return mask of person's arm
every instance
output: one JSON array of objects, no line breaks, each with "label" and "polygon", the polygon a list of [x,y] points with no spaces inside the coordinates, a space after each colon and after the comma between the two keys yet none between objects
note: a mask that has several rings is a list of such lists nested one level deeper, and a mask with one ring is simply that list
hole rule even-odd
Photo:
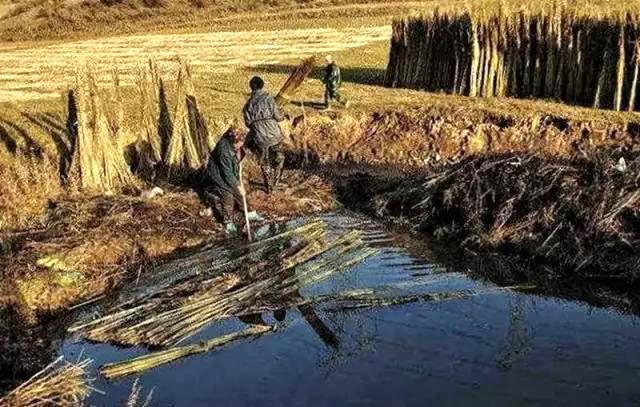
[{"label": "person's arm", "polygon": [[251,123],[248,111],[249,103],[250,102],[247,102],[244,107],[243,110],[243,116],[246,127],[249,128],[251,124]]},{"label": "person's arm", "polygon": [[336,65],[334,69],[334,80],[336,84],[336,85],[340,86],[341,84],[341,72],[340,68]]},{"label": "person's arm", "polygon": [[273,97],[269,97],[269,102],[273,117],[276,121],[280,122],[285,120],[286,116],[283,111],[279,108]]}]

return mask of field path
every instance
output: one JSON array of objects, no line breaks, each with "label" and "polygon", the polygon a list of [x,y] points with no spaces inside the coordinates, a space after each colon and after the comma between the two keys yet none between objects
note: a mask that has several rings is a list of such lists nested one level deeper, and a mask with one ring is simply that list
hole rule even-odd
[{"label": "field path", "polygon": [[151,55],[157,60],[161,73],[172,72],[176,67],[177,56],[183,57],[190,61],[196,77],[218,72],[230,71],[236,68],[278,63],[287,60],[307,57],[315,53],[321,54],[359,47],[378,41],[388,41],[392,32],[389,26],[380,27],[305,29],[297,29],[270,31],[217,32],[189,34],[160,34],[105,38],[52,45],[41,47],[15,49],[3,52],[0,61],[0,102],[20,101],[59,96],[60,92],[72,84],[78,67],[89,64],[95,67],[102,81],[106,81],[113,66],[118,67],[123,83],[132,83],[137,67],[145,63]]}]

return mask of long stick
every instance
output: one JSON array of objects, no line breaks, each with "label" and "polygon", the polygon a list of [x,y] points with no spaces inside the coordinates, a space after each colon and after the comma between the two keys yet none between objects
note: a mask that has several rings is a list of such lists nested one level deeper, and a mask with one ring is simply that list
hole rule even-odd
[{"label": "long stick", "polygon": [[239,167],[239,181],[243,191],[242,197],[243,199],[243,209],[244,213],[247,232],[248,242],[252,242],[251,228],[249,218],[248,210],[247,206],[246,191],[244,190],[243,183],[243,179],[242,162],[240,162]]}]

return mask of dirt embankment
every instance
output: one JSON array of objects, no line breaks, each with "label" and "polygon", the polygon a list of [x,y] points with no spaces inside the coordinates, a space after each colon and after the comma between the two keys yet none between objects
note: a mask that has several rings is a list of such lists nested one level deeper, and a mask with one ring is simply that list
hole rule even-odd
[{"label": "dirt embankment", "polygon": [[625,150],[634,150],[640,147],[640,122],[617,123],[598,120],[586,121],[554,116],[534,116],[500,115],[478,109],[468,109],[419,107],[405,110],[393,110],[371,113],[329,112],[310,116],[304,121],[297,119],[291,134],[292,144],[296,150],[304,151],[306,145],[309,155],[320,161],[339,161],[370,164],[386,164],[410,168],[426,169],[446,163],[453,163],[471,155],[524,151],[544,155],[564,157],[575,155],[587,156],[597,148],[608,147]]}]

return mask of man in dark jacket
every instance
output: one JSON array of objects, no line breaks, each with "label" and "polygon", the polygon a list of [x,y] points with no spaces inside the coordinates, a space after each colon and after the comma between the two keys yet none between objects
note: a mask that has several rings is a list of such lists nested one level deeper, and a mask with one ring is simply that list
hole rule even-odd
[{"label": "man in dark jacket", "polygon": [[[264,81],[258,76],[252,78],[250,82],[251,96],[244,106],[243,112],[245,123],[249,130],[247,138],[247,145],[258,157],[261,167],[267,192],[270,193],[272,189],[279,182],[284,164],[284,154],[281,147],[283,136],[279,123],[287,118],[278,107],[273,97],[264,90]],[[268,173],[271,168],[276,173],[271,183]]]},{"label": "man in dark jacket", "polygon": [[329,54],[326,58],[327,66],[325,70],[325,74],[322,82],[325,84],[325,108],[329,108],[333,100],[336,100],[347,108],[350,106],[350,102],[348,101],[341,95],[340,90],[342,82],[341,79],[341,70],[333,59]]},{"label": "man in dark jacket", "polygon": [[[221,221],[226,225],[227,232],[232,233],[236,231],[233,215],[236,210],[243,211],[243,200],[246,194],[240,179],[240,163],[244,156],[244,134],[238,129],[232,126],[217,143],[214,149],[210,154],[206,169],[208,182],[205,192],[208,198],[213,198],[218,204],[216,208]],[[262,220],[256,213],[250,211],[249,216],[250,220]]]}]

